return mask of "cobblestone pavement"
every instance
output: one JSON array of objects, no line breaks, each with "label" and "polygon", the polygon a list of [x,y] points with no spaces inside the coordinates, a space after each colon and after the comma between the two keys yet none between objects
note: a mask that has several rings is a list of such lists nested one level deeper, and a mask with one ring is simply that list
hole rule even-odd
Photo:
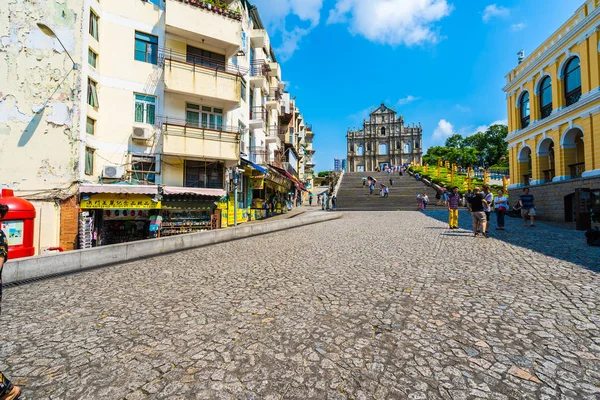
[{"label": "cobblestone pavement", "polygon": [[340,220],[88,272],[6,289],[0,332],[0,368],[22,385],[28,399],[280,399],[597,399],[600,392],[600,277],[591,264],[600,260],[600,250],[586,247],[578,234],[544,226],[523,230],[518,220],[509,220],[507,231],[490,239],[474,238],[465,230],[448,231],[443,211],[431,211],[426,214],[415,212],[348,213]]}]

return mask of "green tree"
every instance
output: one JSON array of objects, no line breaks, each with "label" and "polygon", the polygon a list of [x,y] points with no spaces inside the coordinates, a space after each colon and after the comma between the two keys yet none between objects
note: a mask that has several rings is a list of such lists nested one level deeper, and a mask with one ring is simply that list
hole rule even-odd
[{"label": "green tree", "polygon": [[447,138],[445,143],[445,147],[452,148],[462,148],[464,144],[464,137],[460,134],[453,134],[453,135]]},{"label": "green tree", "polygon": [[318,177],[328,177],[329,175],[329,171],[320,171],[322,172],[318,172]]}]

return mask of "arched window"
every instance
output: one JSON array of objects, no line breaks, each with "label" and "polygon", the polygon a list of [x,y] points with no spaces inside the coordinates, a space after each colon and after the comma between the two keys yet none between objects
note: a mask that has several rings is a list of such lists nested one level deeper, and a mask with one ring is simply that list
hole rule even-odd
[{"label": "arched window", "polygon": [[541,120],[551,115],[552,111],[552,89],[551,78],[547,75],[540,83],[540,89],[541,111]]},{"label": "arched window", "polygon": [[371,144],[367,144],[367,151],[371,151]]},{"label": "arched window", "polygon": [[381,131],[381,135],[384,136],[385,136],[386,131],[384,126],[383,128],[382,126]]},{"label": "arched window", "polygon": [[529,125],[530,121],[530,108],[529,93],[525,91],[521,97],[519,105],[521,122],[521,129],[525,128]]},{"label": "arched window", "polygon": [[417,149],[420,147],[420,142],[417,138],[415,141],[414,148]]},{"label": "arched window", "polygon": [[578,57],[573,57],[567,64],[565,68],[564,78],[565,84],[565,94],[566,106],[570,106],[580,100],[581,94],[581,80],[580,61]]},{"label": "arched window", "polygon": [[364,150],[363,146],[357,146],[357,155],[360,156],[364,155]]},{"label": "arched window", "polygon": [[388,148],[387,144],[383,143],[379,145],[379,154],[383,155],[387,155],[388,153]]}]

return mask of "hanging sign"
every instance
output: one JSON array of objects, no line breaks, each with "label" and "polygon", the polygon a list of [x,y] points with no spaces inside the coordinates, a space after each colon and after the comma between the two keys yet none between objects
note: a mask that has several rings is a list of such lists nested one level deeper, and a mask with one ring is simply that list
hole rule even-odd
[{"label": "hanging sign", "polygon": [[264,176],[255,176],[257,177],[252,177],[252,189],[259,190],[265,189],[264,188]]},{"label": "hanging sign", "polygon": [[139,194],[119,194],[103,193],[101,194],[91,195],[88,200],[82,200],[80,203],[80,209],[161,209],[161,202],[154,202],[150,196]]}]

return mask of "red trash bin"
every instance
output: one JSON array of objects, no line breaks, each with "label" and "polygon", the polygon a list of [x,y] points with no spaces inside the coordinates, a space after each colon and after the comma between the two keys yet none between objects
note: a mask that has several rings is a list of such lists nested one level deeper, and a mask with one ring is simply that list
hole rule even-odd
[{"label": "red trash bin", "polygon": [[35,207],[27,200],[14,196],[13,190],[9,189],[2,189],[0,199],[0,203],[9,207],[9,211],[2,221],[2,228],[7,238],[9,246],[9,259],[13,259],[31,256],[35,255],[35,249],[33,244],[34,230],[34,222],[36,215]]}]

